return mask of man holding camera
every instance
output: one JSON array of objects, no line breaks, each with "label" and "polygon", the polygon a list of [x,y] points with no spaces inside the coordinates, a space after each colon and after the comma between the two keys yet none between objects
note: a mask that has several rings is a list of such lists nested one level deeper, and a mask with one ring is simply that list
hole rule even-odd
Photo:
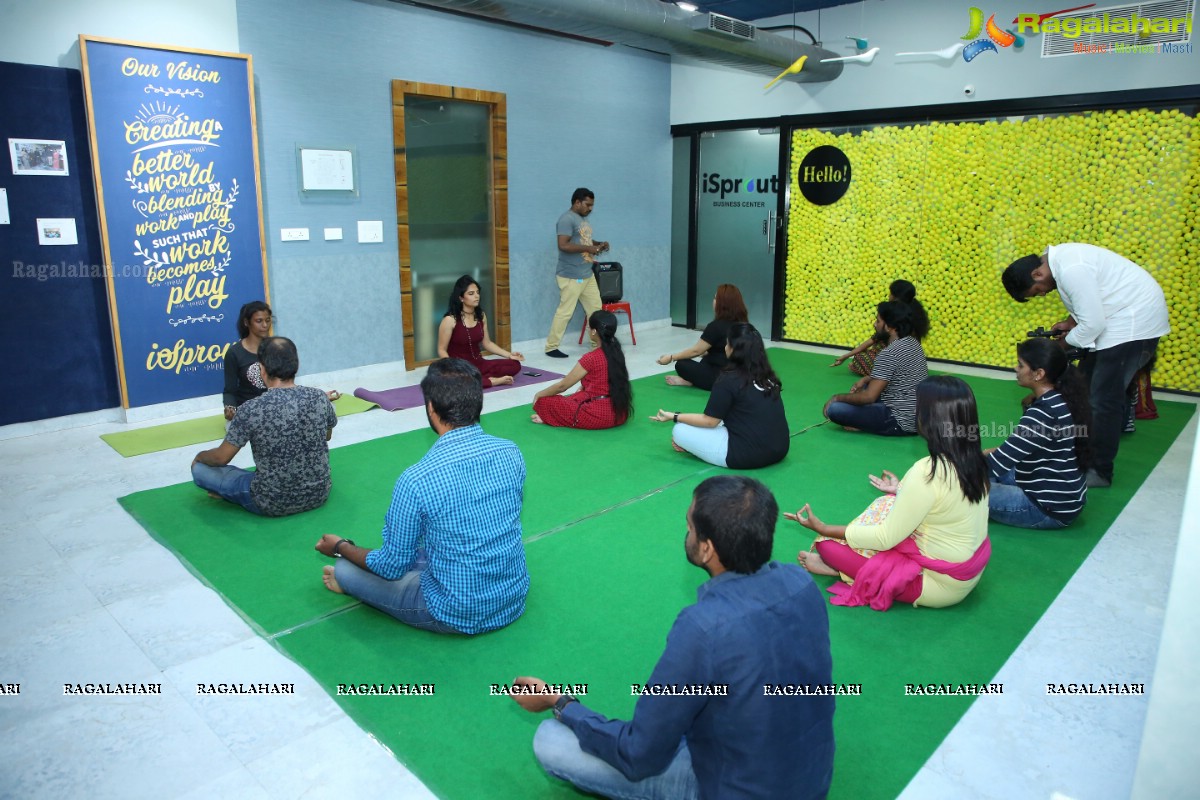
[{"label": "man holding camera", "polygon": [[1112,251],[1089,244],[1069,243],[1048,247],[1043,256],[1029,255],[1015,261],[1005,269],[1002,278],[1005,289],[1019,303],[1057,291],[1070,316],[1053,326],[1062,345],[1088,351],[1080,365],[1090,380],[1090,398],[1093,414],[1093,429],[1090,433],[1094,463],[1087,473],[1087,486],[1102,488],[1111,486],[1119,441],[1128,413],[1129,396],[1127,390],[1137,372],[1154,358],[1159,338],[1170,331],[1165,296],[1160,286],[1145,269]]},{"label": "man holding camera", "polygon": [[545,347],[546,356],[565,359],[568,355],[558,348],[578,302],[584,306],[585,319],[602,307],[600,294],[592,269],[593,257],[610,249],[608,241],[594,242],[592,228],[587,219],[594,207],[594,195],[591,190],[581,187],[573,192],[569,209],[560,216],[556,226],[558,257],[556,271],[556,278],[560,293],[560,303],[555,313]]}]

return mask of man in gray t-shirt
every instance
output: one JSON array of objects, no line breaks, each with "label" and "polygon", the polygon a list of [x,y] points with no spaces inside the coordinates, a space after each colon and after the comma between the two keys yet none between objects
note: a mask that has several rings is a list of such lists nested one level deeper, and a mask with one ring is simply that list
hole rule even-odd
[{"label": "man in gray t-shirt", "polygon": [[556,278],[560,292],[560,303],[555,313],[545,348],[547,356],[566,359],[567,355],[558,348],[578,302],[582,304],[587,318],[602,306],[600,294],[591,268],[594,256],[609,250],[609,242],[594,242],[591,226],[587,219],[594,207],[594,194],[587,188],[578,188],[573,192],[570,209],[561,215],[556,226],[558,255]]},{"label": "man in gray t-shirt", "polygon": [[[325,503],[332,485],[327,443],[337,422],[336,414],[325,392],[319,389],[295,385],[294,378],[299,364],[294,344],[284,337],[270,337],[263,340],[258,353],[267,393],[244,403],[229,426],[224,440],[218,447],[199,452],[192,465],[193,482],[210,493],[238,504],[252,513],[268,516],[284,516],[317,508]],[[247,442],[251,445],[256,467],[253,473],[231,465],[230,461]]]}]

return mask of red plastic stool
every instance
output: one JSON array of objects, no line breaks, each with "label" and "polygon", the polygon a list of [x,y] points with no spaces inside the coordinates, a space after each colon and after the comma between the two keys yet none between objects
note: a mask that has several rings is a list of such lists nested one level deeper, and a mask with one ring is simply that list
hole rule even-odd
[{"label": "red plastic stool", "polygon": [[[632,322],[632,314],[629,302],[625,301],[603,304],[602,310],[612,313],[622,312],[626,314],[628,319],[630,329],[632,345],[636,346],[636,339]],[[579,339],[579,343],[581,344],[587,331],[587,319],[585,318],[583,327]]]}]

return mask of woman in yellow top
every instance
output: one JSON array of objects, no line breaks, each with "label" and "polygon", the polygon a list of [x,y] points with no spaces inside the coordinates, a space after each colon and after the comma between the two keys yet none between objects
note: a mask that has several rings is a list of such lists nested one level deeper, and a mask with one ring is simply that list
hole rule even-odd
[{"label": "woman in yellow top", "polygon": [[886,610],[895,601],[930,607],[946,607],[962,601],[976,585],[991,553],[987,537],[989,472],[980,445],[977,405],[969,386],[959,378],[946,375],[924,379],[917,387],[917,431],[927,442],[930,455],[917,461],[900,481],[886,470],[881,478],[869,475],[870,482],[884,494],[851,524],[843,526],[825,524],[805,505],[797,513],[784,515],[819,534],[811,550],[799,552],[798,560],[810,573],[843,577],[844,582],[829,587],[836,605],[869,605],[877,610]]}]

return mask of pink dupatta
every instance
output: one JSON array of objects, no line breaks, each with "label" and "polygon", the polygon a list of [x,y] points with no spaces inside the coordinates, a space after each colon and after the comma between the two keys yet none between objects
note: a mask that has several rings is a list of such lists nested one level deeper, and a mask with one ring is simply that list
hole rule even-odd
[{"label": "pink dupatta", "polygon": [[852,587],[839,580],[827,589],[833,596],[830,603],[841,606],[856,606],[869,605],[873,610],[884,611],[889,609],[898,595],[919,575],[922,569],[929,569],[960,581],[970,580],[982,572],[990,559],[990,540],[987,536],[971,558],[961,563],[949,562],[927,557],[921,554],[911,535],[892,548],[874,554],[859,570]]}]

